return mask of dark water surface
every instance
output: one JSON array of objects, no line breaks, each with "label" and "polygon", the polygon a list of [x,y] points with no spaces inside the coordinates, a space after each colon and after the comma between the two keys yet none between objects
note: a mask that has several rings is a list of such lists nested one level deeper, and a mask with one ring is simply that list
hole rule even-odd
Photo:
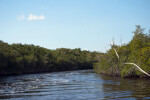
[{"label": "dark water surface", "polygon": [[138,99],[150,99],[150,79],[123,79],[116,77],[111,77],[109,76],[96,74],[89,70],[85,70],[81,71],[77,71],[57,72],[53,73],[35,74],[24,75],[8,77],[1,77],[0,82],[0,99],[17,100],[93,100],[112,99],[129,99],[133,100]]}]

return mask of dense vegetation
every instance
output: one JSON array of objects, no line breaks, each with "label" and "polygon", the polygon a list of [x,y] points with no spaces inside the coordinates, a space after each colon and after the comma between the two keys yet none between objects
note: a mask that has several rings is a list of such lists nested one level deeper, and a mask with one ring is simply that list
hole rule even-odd
[{"label": "dense vegetation", "polygon": [[[12,75],[29,73],[50,72],[58,71],[77,70],[85,69],[89,69],[93,68],[93,63],[95,72],[100,73],[104,73],[110,75],[125,77],[145,77],[146,75],[137,70],[136,66],[124,64],[127,63],[134,63],[138,65],[145,71],[150,74],[150,34],[144,34],[144,29],[137,25],[135,31],[133,32],[134,34],[133,38],[129,43],[122,46],[112,45],[111,49],[107,51],[107,53],[90,52],[90,51],[83,50],[83,52],[80,48],[74,49],[70,49],[62,48],[54,50],[50,50],[42,47],[31,45],[13,44],[9,44],[5,43],[2,41],[0,41],[0,76],[8,75]],[[115,48],[116,49],[118,53],[120,58],[118,59],[113,48]]]},{"label": "dense vegetation", "polygon": [[[147,77],[144,74],[137,70],[135,66],[131,65],[124,64],[128,62],[137,64],[139,66],[145,71],[148,73],[150,73],[150,34],[144,34],[144,29],[138,25],[137,24],[136,29],[133,33],[134,33],[133,39],[127,44],[122,46],[113,45],[110,50],[106,51],[108,52],[104,54],[99,57],[99,62],[94,65],[95,72],[100,73],[104,73],[110,75],[125,77]],[[120,58],[118,59],[113,49],[114,47],[117,51]]]},{"label": "dense vegetation", "polygon": [[96,56],[100,53],[87,51],[86,50],[82,51],[78,48],[79,49],[72,49],[74,50],[64,48],[53,50],[51,50],[37,46],[31,45],[14,44],[10,45],[1,41],[0,42],[0,76],[16,74],[32,73],[45,72],[62,71],[82,69],[88,69],[92,68],[94,62],[95,64],[96,60]]}]

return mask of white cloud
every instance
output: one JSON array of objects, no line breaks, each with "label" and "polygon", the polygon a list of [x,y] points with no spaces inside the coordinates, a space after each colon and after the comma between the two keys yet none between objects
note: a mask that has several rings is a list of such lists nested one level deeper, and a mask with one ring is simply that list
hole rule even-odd
[{"label": "white cloud", "polygon": [[24,16],[25,15],[19,15],[17,18],[18,21],[26,19],[24,17]]},{"label": "white cloud", "polygon": [[44,15],[36,16],[38,15],[29,14],[29,17],[26,19],[30,21],[31,20],[44,20],[45,18],[45,16]]}]

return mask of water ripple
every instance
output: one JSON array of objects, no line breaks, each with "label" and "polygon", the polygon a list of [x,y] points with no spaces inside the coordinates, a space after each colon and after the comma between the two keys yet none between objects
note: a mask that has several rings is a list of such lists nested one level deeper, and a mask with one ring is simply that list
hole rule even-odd
[{"label": "water ripple", "polygon": [[57,100],[61,99],[74,100],[81,99],[85,100],[85,99],[89,100],[98,99],[118,99],[122,98],[129,99],[150,99],[150,88],[149,86],[150,80],[129,79],[123,79],[110,77],[108,76],[100,75],[84,70],[86,71],[74,71],[60,72],[52,73],[36,74],[24,75],[9,77],[5,77],[0,79],[0,99],[16,99],[20,100],[29,99],[46,99]]}]

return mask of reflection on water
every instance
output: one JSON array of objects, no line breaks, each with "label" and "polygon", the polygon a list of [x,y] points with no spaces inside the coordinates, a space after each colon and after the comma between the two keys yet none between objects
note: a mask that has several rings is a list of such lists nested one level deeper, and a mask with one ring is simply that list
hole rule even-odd
[{"label": "reflection on water", "polygon": [[60,72],[52,73],[36,74],[24,75],[8,77],[4,77],[0,79],[0,99],[18,100],[33,99],[44,99],[42,100],[49,99],[53,100],[64,99],[72,100],[83,99],[93,100],[110,99],[134,99],[132,100],[139,99],[150,99],[150,80],[148,79],[122,79],[118,77],[113,77],[102,75],[96,74],[91,71],[87,70],[83,70],[85,71],[74,71]]},{"label": "reflection on water", "polygon": [[[99,76],[104,80],[103,87],[103,91],[107,93],[106,97],[105,97],[106,99],[108,94],[113,95],[112,98],[112,99],[117,98],[129,98],[144,99],[150,99],[150,80],[148,79],[123,79],[116,77],[114,78],[102,75]],[[119,96],[118,94],[119,92]]]}]

